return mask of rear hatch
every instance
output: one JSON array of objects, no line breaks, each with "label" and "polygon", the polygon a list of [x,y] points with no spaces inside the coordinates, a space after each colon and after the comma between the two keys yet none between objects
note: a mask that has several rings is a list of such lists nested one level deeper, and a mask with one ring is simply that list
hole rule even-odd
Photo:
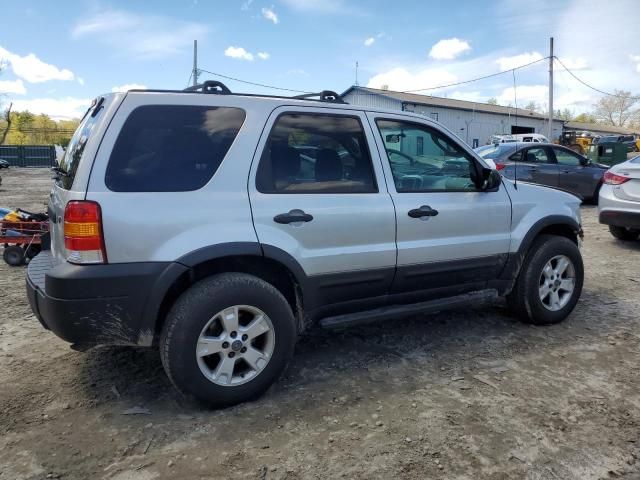
[{"label": "rear hatch", "polygon": [[125,94],[109,94],[96,98],[86,112],[65,151],[55,171],[54,184],[51,191],[48,207],[48,212],[50,219],[51,249],[53,255],[57,261],[66,261],[66,251],[64,245],[64,213],[67,203],[72,200],[85,200],[86,192],[90,171],[101,139],[111,117]]},{"label": "rear hatch", "polygon": [[612,170],[615,174],[630,178],[628,181],[614,187],[613,190],[615,196],[621,199],[631,201],[640,202],[640,157],[636,157],[636,158],[623,164],[618,165]]}]

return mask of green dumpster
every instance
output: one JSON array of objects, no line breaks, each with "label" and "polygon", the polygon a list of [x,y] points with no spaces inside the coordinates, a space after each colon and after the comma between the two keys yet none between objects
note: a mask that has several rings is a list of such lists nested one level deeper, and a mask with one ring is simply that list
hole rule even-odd
[{"label": "green dumpster", "polygon": [[612,166],[619,163],[625,162],[627,159],[627,147],[625,144],[618,142],[604,142],[589,146],[588,157],[589,159],[594,162]]}]

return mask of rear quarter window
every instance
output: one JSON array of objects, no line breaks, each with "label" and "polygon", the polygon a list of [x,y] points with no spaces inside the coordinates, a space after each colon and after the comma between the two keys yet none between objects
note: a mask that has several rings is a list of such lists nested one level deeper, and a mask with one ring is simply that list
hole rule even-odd
[{"label": "rear quarter window", "polygon": [[106,169],[105,184],[110,190],[121,192],[149,192],[192,191],[202,188],[213,176],[224,159],[245,120],[245,111],[239,108],[167,105],[140,106],[131,112],[117,138]]}]

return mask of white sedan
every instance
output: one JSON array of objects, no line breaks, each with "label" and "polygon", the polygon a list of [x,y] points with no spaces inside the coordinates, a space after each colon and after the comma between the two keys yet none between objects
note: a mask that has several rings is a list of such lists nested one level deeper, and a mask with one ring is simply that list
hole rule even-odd
[{"label": "white sedan", "polygon": [[603,182],[599,195],[599,222],[608,225],[613,236],[621,240],[636,240],[640,235],[640,156],[639,156],[610,168],[604,175]]}]

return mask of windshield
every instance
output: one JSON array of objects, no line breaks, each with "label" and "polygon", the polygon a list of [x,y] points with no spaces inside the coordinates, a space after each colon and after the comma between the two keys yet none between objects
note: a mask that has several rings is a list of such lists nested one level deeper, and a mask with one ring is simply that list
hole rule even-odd
[{"label": "windshield", "polygon": [[67,190],[71,188],[78,167],[88,140],[103,110],[101,101],[98,104],[98,112],[94,111],[92,107],[87,112],[75,132],[69,143],[63,156],[60,161],[58,168],[61,174],[56,181],[63,188]]}]

